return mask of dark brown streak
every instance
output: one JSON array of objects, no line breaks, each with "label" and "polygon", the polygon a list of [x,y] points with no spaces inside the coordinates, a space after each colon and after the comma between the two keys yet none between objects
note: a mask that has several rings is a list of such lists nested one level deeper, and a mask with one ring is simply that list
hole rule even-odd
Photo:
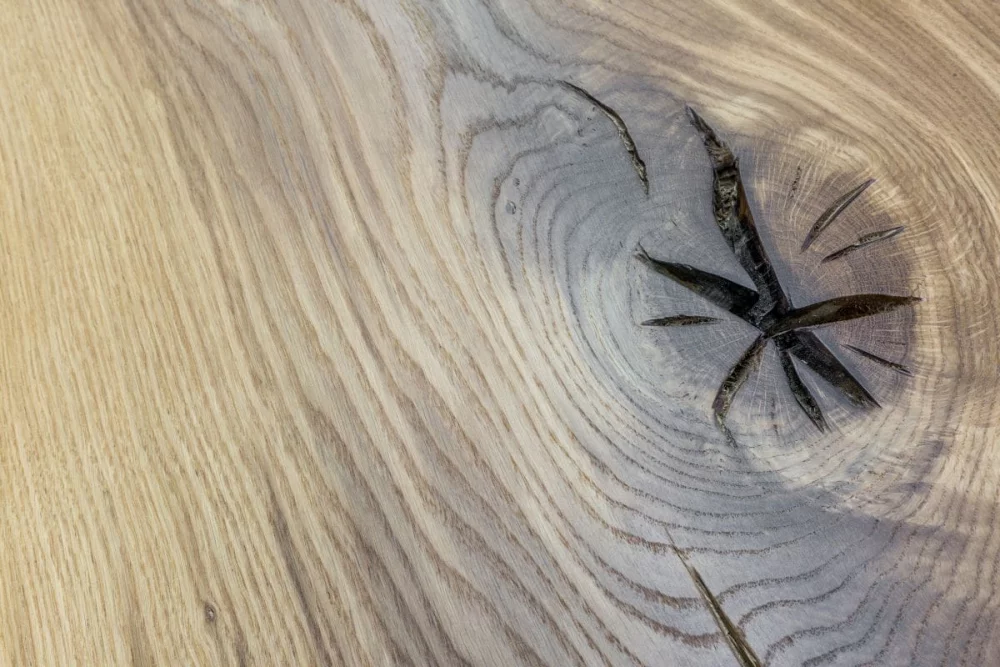
[{"label": "dark brown streak", "polygon": [[236,632],[236,654],[238,667],[248,667],[249,663],[249,651],[247,641],[242,629],[237,625]]},{"label": "dark brown streak", "polygon": [[679,315],[650,319],[642,322],[642,326],[689,326],[714,323],[719,321],[718,318],[704,316],[688,315],[683,314]]},{"label": "dark brown streak", "polygon": [[560,81],[561,84],[579,95],[602,111],[610,120],[617,130],[620,138],[632,162],[633,167],[642,183],[646,196],[649,197],[649,185],[646,166],[640,156],[636,145],[623,119],[614,109],[602,102],[586,90],[567,81]]},{"label": "dark brown streak", "polygon": [[695,586],[711,613],[715,621],[738,661],[742,667],[761,667],[762,663],[748,643],[742,631],[729,617],[718,600],[711,592],[697,570],[687,560],[683,554],[678,548],[674,547],[674,551],[685,568]]},{"label": "dark brown streak", "polygon": [[860,408],[880,407],[877,401],[860,382],[839,360],[834,354],[813,332],[805,330],[797,330],[778,336],[774,339],[780,350],[786,351],[797,357],[825,381],[844,394],[853,405]]},{"label": "dark brown streak", "polygon": [[147,630],[134,600],[132,600],[133,608],[130,613],[128,628],[128,646],[130,651],[131,663],[133,667],[154,667],[157,663],[154,653],[151,648]]},{"label": "dark brown streak", "polygon": [[735,440],[725,423],[725,419],[736,395],[754,370],[759,367],[767,339],[764,335],[760,335],[755,341],[744,353],[742,357],[738,360],[720,387],[713,403],[713,407],[716,422],[731,445],[736,446]]},{"label": "dark brown streak", "polygon": [[904,225],[874,232],[862,236],[855,242],[823,258],[820,263],[824,263],[844,257],[864,247],[877,243],[881,241],[890,239],[903,232],[905,228]]},{"label": "dark brown streak", "polygon": [[[309,600],[309,595],[303,575],[304,567],[295,548],[285,515],[279,503],[273,487],[268,480],[271,508],[271,521],[277,543],[288,574],[294,589],[318,658],[323,665],[342,664],[339,660],[335,661],[327,648],[319,621]],[[335,647],[340,656],[339,648]]]},{"label": "dark brown streak", "polygon": [[768,336],[775,336],[793,330],[815,327],[838,322],[866,317],[886,312],[921,301],[920,297],[871,294],[858,294],[838,297],[793,310],[777,320],[767,331]]},{"label": "dark brown streak", "polygon": [[791,391],[801,409],[817,428],[820,432],[825,432],[828,427],[820,406],[798,373],[791,356],[787,350],[780,350],[779,355],[782,367]]},{"label": "dark brown streak", "polygon": [[876,179],[870,178],[843,195],[821,214],[807,234],[801,249],[803,252],[819,237],[821,233],[835,221]]},{"label": "dark brown streak", "polygon": [[870,352],[852,345],[846,344],[845,347],[868,359],[887,367],[905,376],[912,377],[913,373],[904,365],[889,360]]},{"label": "dark brown streak", "polygon": [[662,261],[651,258],[640,245],[637,258],[651,269],[669,278],[722,309],[745,319],[760,297],[757,292],[720,276],[683,264]]},{"label": "dark brown streak", "polygon": [[789,201],[794,198],[799,186],[802,175],[802,167],[798,166],[796,169],[795,176],[791,185],[787,198]]},{"label": "dark brown streak", "polygon": [[780,314],[786,312],[790,307],[789,299],[782,288],[757,230],[740,172],[738,161],[728,146],[693,108],[687,106],[686,110],[691,123],[701,136],[713,169],[713,206],[716,223],[734,254],[757,288],[763,296],[755,306],[753,319],[756,324],[766,314],[773,310]]}]

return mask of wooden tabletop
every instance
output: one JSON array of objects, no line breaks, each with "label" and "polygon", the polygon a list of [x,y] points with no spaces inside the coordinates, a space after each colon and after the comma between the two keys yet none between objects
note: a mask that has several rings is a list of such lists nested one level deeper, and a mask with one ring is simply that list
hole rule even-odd
[{"label": "wooden tabletop", "polygon": [[993,2],[534,0],[7,0],[0,11],[0,328],[0,500],[0,665],[1000,665],[1000,404],[1000,17]]}]

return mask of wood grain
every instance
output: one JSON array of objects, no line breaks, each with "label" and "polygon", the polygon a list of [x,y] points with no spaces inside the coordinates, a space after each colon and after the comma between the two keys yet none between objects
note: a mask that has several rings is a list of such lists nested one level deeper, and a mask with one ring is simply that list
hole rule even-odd
[{"label": "wood grain", "polygon": [[[0,176],[2,180],[2,375],[0,663],[12,665],[988,665],[1000,663],[1000,459],[996,391],[1000,353],[1000,20],[991,2],[849,2],[481,0],[39,0],[4,3],[0,16]],[[735,448],[718,432],[710,406],[720,383],[756,333],[635,261],[636,248],[750,285],[711,219],[711,170],[683,109],[696,107],[736,151],[763,240],[796,306],[846,294],[880,292],[923,297],[918,307],[825,327],[818,334],[877,397],[883,409],[859,410],[800,366],[830,425],[824,434],[796,406],[777,353],[769,347],[727,413]],[[832,201],[869,177],[876,182],[803,253],[804,234]],[[828,263],[821,259],[873,232],[903,225],[906,232]],[[642,327],[644,320],[684,314],[722,320],[697,327]],[[912,377],[847,350],[848,345],[907,367]]]}]

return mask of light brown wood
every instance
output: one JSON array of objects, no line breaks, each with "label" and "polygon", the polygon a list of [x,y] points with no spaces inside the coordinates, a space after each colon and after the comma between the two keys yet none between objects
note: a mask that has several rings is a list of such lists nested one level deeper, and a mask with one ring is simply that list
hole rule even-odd
[{"label": "light brown wood", "polygon": [[[1000,357],[1000,18],[991,3],[518,0],[182,0],[6,1],[0,12],[0,176],[2,180],[2,323],[0,665],[575,665],[990,665],[1000,663],[1000,563],[997,368]],[[795,405],[771,346],[729,410],[730,445],[713,422],[712,396],[755,333],[732,318],[707,326],[642,328],[645,318],[720,313],[636,262],[637,247],[749,284],[711,219],[711,175],[704,149],[683,111],[696,108],[736,151],[761,234],[795,303],[871,291],[923,297],[916,307],[823,328],[821,335],[882,403],[881,410],[860,411],[805,371],[832,428],[821,434]],[[870,176],[877,181],[805,253],[799,250],[808,228],[832,201]],[[902,225],[906,232],[827,264],[819,260],[869,233]],[[849,344],[907,365],[913,378],[849,352]],[[648,195],[622,140],[624,127],[645,167]]]}]

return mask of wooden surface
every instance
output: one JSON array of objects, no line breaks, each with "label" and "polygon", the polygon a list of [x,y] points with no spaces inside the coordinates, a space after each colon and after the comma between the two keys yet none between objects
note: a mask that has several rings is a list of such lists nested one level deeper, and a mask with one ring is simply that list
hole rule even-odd
[{"label": "wooden surface", "polygon": [[[638,665],[988,665],[1000,663],[1000,565],[997,361],[1000,357],[1000,20],[991,2],[671,2],[572,0],[176,0],[7,0],[0,11],[0,129],[2,321],[0,663],[7,665]],[[832,428],[821,434],[795,406],[772,350],[732,405],[733,447],[713,424],[711,398],[754,334],[740,322],[654,330],[637,324],[648,317],[714,313],[634,260],[636,247],[747,282],[712,222],[708,159],[682,110],[696,107],[737,152],[763,238],[796,303],[868,290],[923,297],[917,308],[824,328],[821,334],[880,400],[882,410],[858,411],[808,373]],[[799,248],[813,220],[838,196],[870,176],[877,182],[808,252]],[[818,260],[866,233],[898,224],[906,233],[833,263]],[[562,81],[570,82],[619,114],[647,168],[648,196],[609,114]],[[844,350],[852,344],[909,366],[912,379]]]}]

